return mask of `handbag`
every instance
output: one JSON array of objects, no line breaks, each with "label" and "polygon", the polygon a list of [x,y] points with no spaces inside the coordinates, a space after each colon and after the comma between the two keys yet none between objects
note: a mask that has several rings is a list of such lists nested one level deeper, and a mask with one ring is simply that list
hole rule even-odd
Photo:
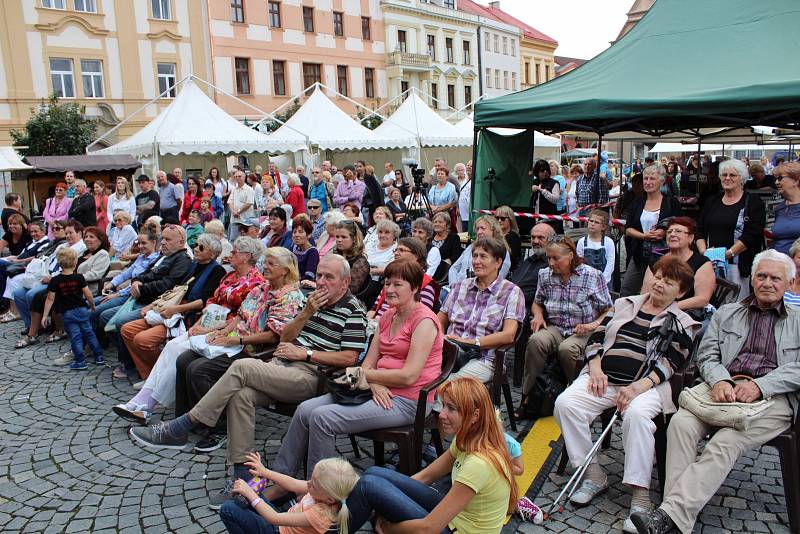
[{"label": "handbag", "polygon": [[[742,431],[747,431],[751,423],[760,417],[762,413],[774,404],[772,397],[751,403],[733,402],[714,402],[711,397],[712,387],[704,382],[691,388],[685,388],[679,395],[679,403],[680,407],[690,412],[703,422],[716,427],[727,427]],[[740,375],[732,377],[734,381],[753,380],[749,377]]]},{"label": "handbag", "polygon": [[533,418],[547,417],[553,415],[555,401],[560,394],[565,390],[567,381],[557,357],[551,357],[547,362],[545,367],[541,374],[537,377],[524,405],[522,411]]},{"label": "handbag", "polygon": [[135,297],[129,297],[116,311],[109,321],[105,324],[104,331],[107,332],[113,332],[117,331],[117,319],[131,311],[136,301]]},{"label": "handbag", "polygon": [[365,390],[363,387],[366,380],[363,376],[363,370],[359,367],[351,367],[346,369],[337,369],[328,373],[326,377],[326,389],[332,396],[335,403],[342,405],[349,406],[362,404],[372,399],[372,392],[368,385]]},{"label": "handbag", "polygon": [[456,372],[466,365],[469,361],[477,359],[481,357],[481,349],[476,345],[465,343],[451,339],[447,339],[458,347],[458,351],[455,360],[452,372]]},{"label": "handbag", "polygon": [[177,305],[181,302],[188,291],[189,285],[193,282],[194,278],[192,277],[183,284],[177,286],[165,292],[151,303],[151,308],[159,313],[168,307]]}]

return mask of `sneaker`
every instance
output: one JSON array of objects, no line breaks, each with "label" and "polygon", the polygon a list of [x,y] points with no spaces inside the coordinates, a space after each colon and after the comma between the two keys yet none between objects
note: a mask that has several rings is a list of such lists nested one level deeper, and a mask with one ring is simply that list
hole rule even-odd
[{"label": "sneaker", "polygon": [[174,436],[169,432],[167,423],[162,422],[145,427],[134,427],[130,428],[129,433],[132,439],[143,446],[158,449],[182,449],[188,444],[188,439],[186,435],[182,436]]},{"label": "sneaker", "polygon": [[136,382],[132,386],[132,388],[137,391],[141,390],[145,383],[145,381],[144,380]]},{"label": "sneaker", "polygon": [[74,357],[71,352],[69,352],[55,359],[53,362],[56,365],[65,366],[70,364],[74,361]]},{"label": "sneaker", "polygon": [[588,505],[594,497],[606,490],[608,486],[607,482],[602,485],[598,485],[589,480],[584,480],[579,488],[572,496],[569,500],[575,505],[580,507]]},{"label": "sneaker", "polygon": [[105,364],[105,360],[103,356],[101,355],[99,356],[95,356],[93,360],[93,363],[96,365],[103,365]]},{"label": "sneaker", "polygon": [[524,521],[530,522],[536,525],[542,524],[543,520],[543,512],[536,504],[527,497],[522,497],[517,504],[517,512]]},{"label": "sneaker", "polygon": [[196,444],[193,450],[196,453],[207,453],[218,449],[227,443],[228,437],[226,433],[216,432],[212,432]]},{"label": "sneaker", "polygon": [[146,410],[144,405],[139,405],[128,402],[130,403],[119,404],[113,407],[113,410],[117,415],[126,420],[141,424],[142,425],[146,425],[151,413]]},{"label": "sneaker", "polygon": [[637,512],[631,513],[630,518],[638,533],[641,534],[667,534],[673,532],[676,527],[669,515],[663,509],[658,508],[649,512]]},{"label": "sneaker", "polygon": [[635,505],[632,505],[629,514],[624,523],[622,531],[629,534],[636,534],[639,532],[631,519],[631,515],[638,513],[647,515],[650,512],[650,508],[647,508]]},{"label": "sneaker", "polygon": [[213,510],[219,510],[224,503],[234,498],[234,494],[232,492],[235,480],[233,479],[228,479],[223,488],[209,496],[209,507]]},{"label": "sneaker", "polygon": [[72,370],[85,370],[89,367],[88,366],[85,360],[81,361],[73,361],[73,362],[69,364],[69,369]]}]

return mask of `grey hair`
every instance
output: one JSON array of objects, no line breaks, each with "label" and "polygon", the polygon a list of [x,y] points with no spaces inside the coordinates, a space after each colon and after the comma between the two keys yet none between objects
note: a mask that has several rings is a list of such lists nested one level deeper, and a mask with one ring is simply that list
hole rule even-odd
[{"label": "grey hair", "polygon": [[666,178],[666,171],[663,165],[659,164],[655,164],[647,166],[643,169],[642,175],[643,175],[649,172],[651,173],[655,172],[657,174],[657,178],[663,182]]},{"label": "grey hair", "polygon": [[739,174],[741,178],[741,184],[748,180],[750,175],[749,170],[747,166],[743,161],[736,159],[729,159],[720,163],[719,168],[719,173],[720,175],[725,171],[733,170]]},{"label": "grey hair", "polygon": [[326,212],[324,217],[325,225],[335,225],[342,221],[346,219],[346,217],[341,210],[336,209],[330,210]]},{"label": "grey hair", "polygon": [[224,235],[225,231],[223,223],[217,219],[213,219],[205,223],[204,228],[206,233],[211,233],[215,235]]},{"label": "grey hair", "polygon": [[132,218],[129,212],[123,209],[118,209],[113,211],[112,218],[118,215],[122,216],[126,221],[127,224],[130,224],[132,222]]},{"label": "grey hair", "polygon": [[298,186],[302,183],[301,182],[298,175],[296,173],[292,173],[288,175],[287,183],[291,186]]},{"label": "grey hair", "polygon": [[196,243],[201,244],[208,248],[212,253],[214,259],[217,259],[220,255],[222,251],[222,245],[221,241],[219,237],[213,234],[204,233],[197,237]]},{"label": "grey hair", "polygon": [[380,220],[376,225],[376,232],[383,230],[391,231],[394,235],[395,241],[399,236],[401,231],[398,225],[392,221],[388,220]]},{"label": "grey hair", "polygon": [[798,238],[798,239],[794,241],[789,250],[789,257],[793,259],[798,252],[800,252],[800,238]]},{"label": "grey hair", "polygon": [[260,240],[245,236],[239,236],[233,244],[233,248],[241,252],[246,252],[251,254],[251,264],[255,265],[264,253],[265,249],[264,245]]},{"label": "grey hair", "polygon": [[419,217],[412,222],[412,230],[416,228],[420,228],[424,230],[428,235],[429,240],[433,237],[435,233],[434,228],[431,221],[423,217]]},{"label": "grey hair", "polygon": [[433,216],[433,220],[436,220],[438,218],[443,220],[448,228],[451,224],[451,219],[450,215],[446,212],[442,211],[443,212],[438,212]]},{"label": "grey hair", "polygon": [[79,179],[75,179],[74,183],[77,187],[77,185],[82,185],[87,188],[87,184],[85,180],[78,178]]},{"label": "grey hair", "polygon": [[[760,262],[766,260],[779,262],[783,263],[786,269],[786,273],[789,280],[793,280],[796,275],[796,267],[793,260],[787,255],[772,249],[768,249],[757,254],[753,261],[751,278],[755,278],[758,266]],[[796,242],[793,247],[798,244]]]},{"label": "grey hair", "polygon": [[[291,221],[293,217],[293,207],[289,204],[283,204],[280,206],[286,213],[286,215],[287,221]],[[300,185],[298,184],[293,184],[296,185]]]},{"label": "grey hair", "polygon": [[350,277],[350,265],[348,261],[342,256],[338,254],[332,253],[328,253],[319,261],[327,261],[331,260],[336,261],[339,265],[342,278]]}]

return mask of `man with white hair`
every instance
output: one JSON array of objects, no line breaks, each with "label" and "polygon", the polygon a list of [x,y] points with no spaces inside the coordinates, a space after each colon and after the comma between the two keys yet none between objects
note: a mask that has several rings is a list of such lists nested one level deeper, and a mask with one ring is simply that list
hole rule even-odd
[{"label": "man with white hair", "polygon": [[[711,388],[711,397],[714,402],[727,403],[731,402],[750,403],[771,398],[769,406],[756,417],[751,417],[746,431],[727,427],[713,427],[682,407],[674,416],[669,427],[664,498],[659,508],[649,513],[645,511],[633,513],[630,517],[640,534],[665,534],[675,528],[685,534],[692,532],[697,516],[725,480],[734,465],[745,452],[758,448],[789,428],[800,405],[800,350],[800,314],[784,307],[784,294],[796,274],[796,267],[788,256],[773,250],[758,253],[754,260],[752,270],[753,293],[740,302],[722,306],[714,315],[699,347],[697,365],[700,376]],[[698,459],[697,446],[708,434],[713,434]]]},{"label": "man with white hair", "polygon": [[[231,213],[229,232],[229,241],[233,242],[239,234],[239,224],[242,220],[254,217],[255,213],[253,207],[255,204],[255,191],[245,181],[245,173],[238,169],[233,176],[233,180],[228,201]],[[274,165],[270,163],[270,166]]]},{"label": "man with white hair", "polygon": [[96,226],[96,207],[94,198],[85,181],[81,179],[76,179],[74,183],[76,190],[76,195],[72,202],[68,215],[71,220],[75,220],[81,223],[85,227]]},{"label": "man with white hair", "polygon": [[296,173],[300,181],[300,186],[303,192],[305,198],[308,198],[308,194],[310,182],[309,179],[305,174],[305,170],[304,166],[296,166]]}]

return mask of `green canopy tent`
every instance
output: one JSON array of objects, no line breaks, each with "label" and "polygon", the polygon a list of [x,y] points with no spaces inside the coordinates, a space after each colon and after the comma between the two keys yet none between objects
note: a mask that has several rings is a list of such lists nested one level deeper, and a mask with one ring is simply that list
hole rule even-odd
[{"label": "green canopy tent", "polygon": [[[611,133],[616,138],[648,137],[702,140],[745,129],[749,132],[750,125],[763,124],[794,130],[800,122],[800,64],[795,55],[800,46],[800,3],[796,0],[771,0],[767,2],[744,0],[658,0],[631,31],[607,50],[568,74],[528,90],[478,102],[475,107],[476,162],[480,165],[500,166],[495,158],[511,158],[519,147],[510,145],[507,150],[495,143],[485,143],[487,127],[533,128],[548,134],[570,131],[592,132],[601,137]],[[473,193],[473,208],[488,207],[488,189],[481,179],[487,169],[476,166]],[[518,203],[529,195],[527,187],[501,196],[516,196]],[[517,168],[515,175],[527,174],[527,168]],[[485,153],[484,146],[491,149],[492,159]],[[494,189],[504,188],[502,180]]]}]

